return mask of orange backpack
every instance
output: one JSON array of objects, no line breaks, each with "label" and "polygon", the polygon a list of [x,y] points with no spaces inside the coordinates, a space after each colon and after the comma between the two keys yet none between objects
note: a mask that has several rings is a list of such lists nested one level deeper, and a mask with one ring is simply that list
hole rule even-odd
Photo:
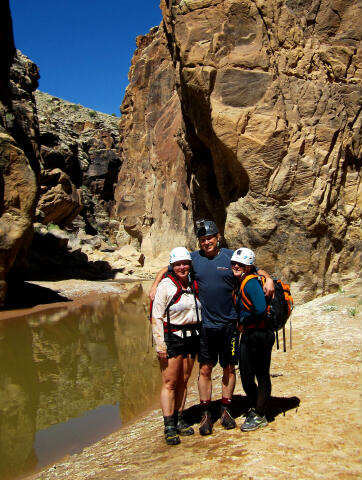
[{"label": "orange backpack", "polygon": [[[273,279],[275,289],[274,296],[270,299],[266,298],[267,305],[266,312],[269,327],[276,333],[277,347],[279,349],[278,329],[279,330],[283,329],[283,334],[284,350],[285,352],[285,325],[292,312],[294,306],[294,302],[290,290],[290,286],[279,279]],[[233,300],[236,307],[240,299],[245,309],[250,312],[254,311],[252,303],[245,293],[245,286],[248,281],[253,278],[257,278],[263,287],[265,281],[265,277],[253,274],[249,274],[244,277],[238,288],[234,288],[233,293]],[[290,346],[291,344],[291,326],[290,324]]]}]

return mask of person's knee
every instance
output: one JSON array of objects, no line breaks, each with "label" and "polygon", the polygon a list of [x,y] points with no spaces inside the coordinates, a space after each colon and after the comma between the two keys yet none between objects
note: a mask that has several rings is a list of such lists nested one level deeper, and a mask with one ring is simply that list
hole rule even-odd
[{"label": "person's knee", "polygon": [[235,366],[231,364],[227,365],[228,366],[223,367],[223,374],[224,376],[235,375]]},{"label": "person's knee", "polygon": [[177,379],[173,378],[167,378],[165,379],[164,380],[164,386],[167,390],[171,391],[175,391],[177,386]]},{"label": "person's knee", "polygon": [[211,379],[211,375],[213,368],[214,367],[210,364],[204,364],[200,366],[200,368],[199,373],[200,377]]},{"label": "person's knee", "polygon": [[183,380],[186,386],[186,384],[187,384],[192,372],[194,362],[190,363],[192,364],[188,363],[184,363],[183,374]]}]

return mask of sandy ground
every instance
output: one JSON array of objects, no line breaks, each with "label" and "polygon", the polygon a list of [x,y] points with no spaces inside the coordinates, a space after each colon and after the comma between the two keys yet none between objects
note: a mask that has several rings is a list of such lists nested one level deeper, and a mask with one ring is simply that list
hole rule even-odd
[{"label": "sandy ground", "polygon": [[[271,368],[273,387],[268,426],[254,432],[244,433],[238,428],[226,432],[216,420],[213,435],[202,438],[198,432],[197,423],[199,419],[197,387],[195,382],[190,386],[186,413],[195,426],[196,433],[191,437],[184,437],[180,445],[169,448],[164,442],[160,410],[153,411],[147,416],[85,449],[79,454],[67,457],[42,471],[26,478],[31,479],[107,479],[163,479],[167,480],[196,479],[200,480],[239,479],[361,479],[362,399],[361,383],[362,373],[361,360],[362,328],[362,285],[360,279],[341,292],[317,299],[295,308],[292,316],[293,328],[293,349],[289,345],[289,327],[287,331],[287,352],[274,349]],[[242,423],[246,405],[245,398],[238,378],[233,407],[238,426]],[[221,370],[216,367],[214,378],[214,400],[220,399]]]}]

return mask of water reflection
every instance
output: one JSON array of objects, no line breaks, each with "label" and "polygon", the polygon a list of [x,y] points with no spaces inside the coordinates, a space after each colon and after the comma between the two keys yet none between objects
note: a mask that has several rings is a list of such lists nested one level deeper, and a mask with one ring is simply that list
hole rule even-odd
[{"label": "water reflection", "polygon": [[140,284],[132,288],[128,295],[122,297],[114,295],[90,305],[84,305],[75,310],[66,308],[36,314],[26,317],[0,322],[0,479],[10,479],[44,465],[66,454],[81,450],[84,446],[117,429],[121,423],[127,422],[146,409],[158,396],[160,377],[157,363],[149,343],[149,324],[147,320],[147,299]]}]

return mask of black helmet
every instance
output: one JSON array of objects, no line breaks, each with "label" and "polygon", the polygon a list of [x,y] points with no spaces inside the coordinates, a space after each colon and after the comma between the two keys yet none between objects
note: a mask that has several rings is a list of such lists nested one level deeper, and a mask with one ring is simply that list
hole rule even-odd
[{"label": "black helmet", "polygon": [[203,220],[197,220],[196,222],[197,232],[197,236],[198,238],[209,235],[214,235],[218,233],[219,231],[217,226],[215,222],[211,221]]}]

